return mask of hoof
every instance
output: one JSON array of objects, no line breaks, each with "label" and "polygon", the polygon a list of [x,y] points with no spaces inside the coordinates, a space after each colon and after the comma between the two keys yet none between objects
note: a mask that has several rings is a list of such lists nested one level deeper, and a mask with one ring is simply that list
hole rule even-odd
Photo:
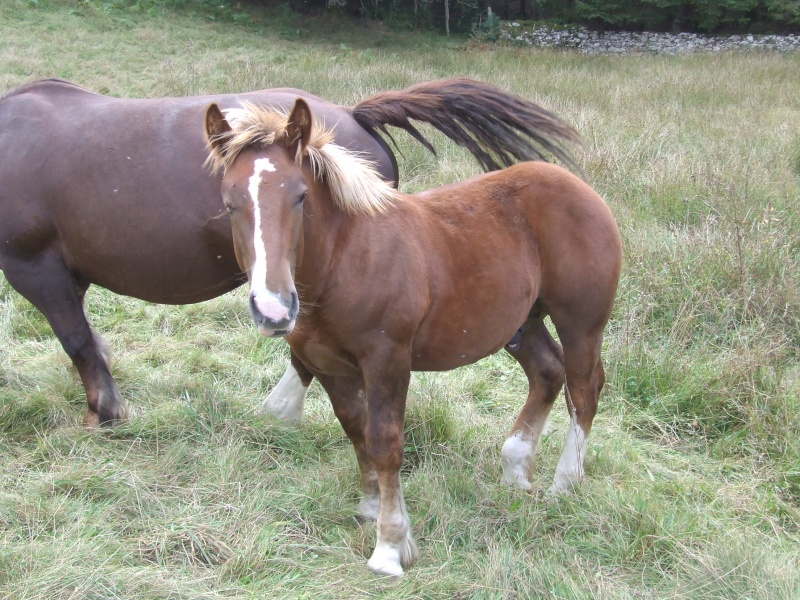
[{"label": "hoof", "polygon": [[372,571],[384,575],[399,577],[403,575],[404,571],[403,567],[407,567],[417,559],[418,555],[418,548],[409,530],[403,543],[396,546],[386,543],[379,542],[367,564]]},{"label": "hoof", "polygon": [[532,489],[532,486],[527,477],[527,474],[518,470],[504,468],[503,476],[502,479],[503,483],[511,487],[515,487],[523,490],[529,493]]},{"label": "hoof", "polygon": [[83,426],[88,429],[96,429],[100,427],[100,423],[99,416],[94,412],[89,410],[86,413],[83,420]]},{"label": "hoof", "polygon": [[299,423],[302,417],[303,411],[303,401],[298,403],[296,399],[289,399],[270,395],[262,404],[257,411],[259,414],[272,416],[285,423]]},{"label": "hoof", "polygon": [[127,405],[117,404],[114,411],[102,411],[108,413],[103,415],[103,419],[97,412],[88,409],[84,417],[83,422],[83,426],[90,429],[104,427],[112,427],[128,421],[130,415]]},{"label": "hoof", "polygon": [[547,494],[552,498],[556,498],[560,496],[573,494],[579,486],[582,481],[578,478],[574,478],[562,473],[561,475],[557,473],[552,484],[548,490]]},{"label": "hoof", "polygon": [[399,552],[395,549],[387,546],[388,547],[377,547],[367,564],[368,568],[377,574],[396,577],[400,577],[404,575],[404,570],[401,564]]}]

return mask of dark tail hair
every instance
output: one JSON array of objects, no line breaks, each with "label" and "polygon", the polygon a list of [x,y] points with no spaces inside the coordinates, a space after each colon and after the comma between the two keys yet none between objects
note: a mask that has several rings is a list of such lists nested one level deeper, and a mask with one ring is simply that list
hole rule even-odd
[{"label": "dark tail hair", "polygon": [[487,171],[496,170],[510,165],[517,161],[534,160],[546,160],[543,151],[550,154],[574,170],[582,171],[573,156],[565,147],[566,143],[582,144],[580,135],[565,121],[534,103],[492,85],[465,78],[439,80],[417,84],[400,91],[385,91],[366,98],[352,108],[353,117],[364,128],[373,131],[378,130],[396,144],[386,126],[392,126],[405,130],[435,155],[435,149],[410,120],[427,123],[443,133],[457,144],[466,148]]}]

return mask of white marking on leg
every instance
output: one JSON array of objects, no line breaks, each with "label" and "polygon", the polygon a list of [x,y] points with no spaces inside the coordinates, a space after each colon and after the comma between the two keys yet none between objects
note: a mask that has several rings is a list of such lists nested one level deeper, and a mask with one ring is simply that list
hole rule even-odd
[{"label": "white marking on leg", "polygon": [[532,424],[524,431],[520,430],[513,432],[505,442],[501,451],[501,464],[503,468],[503,480],[506,484],[519,487],[527,491],[532,488],[529,478],[533,469],[536,452],[540,438],[549,423],[549,417],[546,413],[539,421]]},{"label": "white marking on leg", "polygon": [[584,473],[584,462],[588,439],[582,427],[578,424],[574,415],[572,415],[563,451],[557,467],[553,483],[550,489],[551,493],[562,493],[572,491],[575,485],[583,479]]},{"label": "white marking on leg", "polygon": [[289,364],[285,372],[273,390],[262,404],[258,412],[265,414],[271,414],[281,420],[288,422],[299,422],[303,413],[304,403],[308,390],[308,386],[303,385],[302,380],[293,365]]},{"label": "white marking on leg", "polygon": [[503,468],[503,480],[506,484],[519,487],[525,490],[531,490],[531,485],[528,478],[533,461],[535,448],[532,440],[524,438],[522,431],[517,431],[507,438],[501,450],[501,464]]},{"label": "white marking on leg", "polygon": [[377,542],[372,555],[367,564],[370,569],[379,573],[392,576],[401,576],[405,573],[403,567],[408,565],[416,559],[418,552],[416,544],[411,533],[410,520],[408,516],[402,492],[398,482],[396,493],[381,498],[381,505],[377,525]]}]

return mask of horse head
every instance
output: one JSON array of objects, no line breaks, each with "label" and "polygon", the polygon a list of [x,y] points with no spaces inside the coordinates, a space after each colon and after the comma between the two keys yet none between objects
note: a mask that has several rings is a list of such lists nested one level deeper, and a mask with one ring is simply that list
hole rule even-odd
[{"label": "horse head", "polygon": [[249,281],[249,307],[261,333],[268,336],[287,335],[294,327],[299,308],[298,296],[294,283],[294,271],[302,246],[303,204],[309,191],[301,161],[311,136],[312,120],[310,109],[304,100],[298,99],[289,115],[249,107],[224,113],[213,103],[206,112],[206,134],[211,152],[210,163],[222,169],[222,199],[231,222],[236,260]]},{"label": "horse head", "polygon": [[345,213],[373,215],[384,211],[398,196],[397,191],[381,177],[373,164],[355,152],[334,144],[332,131],[315,122],[306,101],[298,98],[288,116],[276,110],[245,104],[240,108],[222,112],[214,103],[208,108],[206,116],[206,135],[210,152],[208,163],[213,170],[222,172],[222,197],[231,221],[235,253],[240,267],[248,276],[250,287],[250,309],[262,334],[273,336],[289,334],[293,329],[299,306],[294,280],[296,266],[301,263],[304,247],[304,214],[309,203]]}]

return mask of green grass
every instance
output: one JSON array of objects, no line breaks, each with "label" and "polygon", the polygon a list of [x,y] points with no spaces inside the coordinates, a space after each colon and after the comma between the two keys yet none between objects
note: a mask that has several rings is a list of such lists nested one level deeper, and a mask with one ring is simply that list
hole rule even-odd
[{"label": "green grass", "polygon": [[[541,103],[575,124],[588,143],[580,156],[590,183],[607,199],[620,224],[626,253],[622,281],[604,352],[608,381],[590,441],[586,484],[571,497],[545,498],[567,429],[563,405],[554,410],[552,431],[543,439],[531,495],[500,483],[499,449],[526,395],[525,377],[510,358],[501,354],[452,373],[414,375],[409,400],[404,488],[421,557],[400,582],[372,577],[364,566],[374,544],[375,526],[356,522],[357,478],[355,457],[320,388],[314,384],[302,425],[289,427],[253,413],[286,367],[287,349],[282,341],[261,339],[250,322],[242,289],[203,305],[159,307],[91,288],[86,303],[93,324],[111,344],[118,387],[133,409],[131,421],[111,431],[87,432],[80,425],[86,401],[80,383],[44,318],[0,278],[0,598],[89,598],[686,598],[800,598],[800,222],[800,56],[750,53],[697,56],[597,56],[481,46],[464,39],[385,31],[378,26],[232,6],[209,17],[198,8],[170,13],[153,1],[125,11],[116,3],[0,0],[0,91],[39,77],[63,77],[116,96],[182,95],[293,85],[348,105],[373,92],[444,76],[465,75],[495,83]],[[411,192],[467,177],[479,170],[465,153],[434,134],[437,157],[399,135],[402,187]]]}]

